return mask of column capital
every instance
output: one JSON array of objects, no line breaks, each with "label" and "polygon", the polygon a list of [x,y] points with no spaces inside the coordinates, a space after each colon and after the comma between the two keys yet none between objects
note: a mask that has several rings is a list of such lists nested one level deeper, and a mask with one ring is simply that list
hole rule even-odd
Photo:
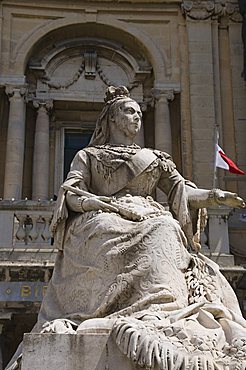
[{"label": "column capital", "polygon": [[28,89],[27,90],[27,85],[6,85],[5,87],[5,91],[9,98],[15,98],[26,97]]},{"label": "column capital", "polygon": [[183,13],[187,19],[199,21],[217,19],[221,17],[228,17],[232,21],[237,22],[241,22],[241,16],[239,12],[239,8],[238,3],[233,3],[227,0],[218,0],[214,1],[208,0],[183,0],[181,6]]},{"label": "column capital", "polygon": [[142,112],[146,112],[148,108],[148,106],[151,106],[152,104],[152,100],[154,99],[150,98],[149,99],[145,99],[144,101],[139,103],[139,105],[141,109]]},{"label": "column capital", "polygon": [[154,99],[154,101],[161,101],[165,103],[168,103],[168,101],[172,101],[174,98],[174,90],[172,89],[157,88],[153,88],[151,91],[152,95]]},{"label": "column capital", "polygon": [[34,108],[39,109],[44,108],[48,113],[51,109],[52,111],[53,105],[53,100],[51,99],[35,99],[34,98],[33,103]]}]

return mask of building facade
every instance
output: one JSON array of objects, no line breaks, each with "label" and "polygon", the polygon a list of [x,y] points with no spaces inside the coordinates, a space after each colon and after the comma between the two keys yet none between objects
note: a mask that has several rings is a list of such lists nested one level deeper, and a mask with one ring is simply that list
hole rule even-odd
[{"label": "building facade", "polygon": [[[246,90],[243,76],[244,52],[242,33],[243,9],[236,0],[169,0],[95,1],[75,0],[42,0],[38,2],[14,0],[0,0],[0,179],[0,265],[0,303],[1,343],[4,364],[9,359],[24,331],[28,331],[34,323],[41,300],[52,272],[56,252],[52,247],[49,225],[58,189],[68,171],[71,160],[76,151],[87,145],[94,128],[96,119],[103,105],[105,90],[109,85],[126,85],[131,92],[131,96],[139,102],[143,112],[143,128],[137,140],[140,145],[159,149],[172,154],[178,169],[184,176],[204,188],[220,187],[238,193],[246,200],[246,176],[233,175],[218,169],[216,179],[214,165],[216,136],[218,131],[221,145],[229,157],[236,161],[239,167],[246,171]],[[246,262],[246,211],[240,210],[209,210],[209,228],[203,236],[204,250],[220,263],[225,274],[236,290],[243,308],[245,298],[246,277],[243,266]],[[164,195],[156,193],[157,200],[165,201]]]}]

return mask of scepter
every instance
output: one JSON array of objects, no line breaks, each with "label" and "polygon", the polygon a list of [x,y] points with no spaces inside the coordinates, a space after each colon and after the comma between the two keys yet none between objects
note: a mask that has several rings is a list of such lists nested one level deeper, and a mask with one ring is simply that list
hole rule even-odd
[{"label": "scepter", "polygon": [[[143,220],[143,217],[139,214],[112,201],[110,201],[110,203],[112,206],[116,207],[120,215],[128,219],[130,218],[131,220],[135,221],[139,221]],[[88,198],[97,197],[97,196],[84,190],[80,189],[76,187],[71,187],[73,186],[63,184],[61,187],[65,190],[70,191],[76,194],[77,195],[88,197]],[[114,196],[112,199],[115,200]]]}]

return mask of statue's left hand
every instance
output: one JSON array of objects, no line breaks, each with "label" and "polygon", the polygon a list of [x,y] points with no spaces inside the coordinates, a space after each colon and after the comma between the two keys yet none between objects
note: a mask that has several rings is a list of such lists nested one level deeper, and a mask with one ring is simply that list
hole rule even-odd
[{"label": "statue's left hand", "polygon": [[245,207],[245,203],[243,199],[239,197],[236,193],[232,193],[227,191],[223,191],[219,189],[216,189],[215,196],[216,203],[217,203],[220,205],[224,205],[235,208],[243,208]]}]

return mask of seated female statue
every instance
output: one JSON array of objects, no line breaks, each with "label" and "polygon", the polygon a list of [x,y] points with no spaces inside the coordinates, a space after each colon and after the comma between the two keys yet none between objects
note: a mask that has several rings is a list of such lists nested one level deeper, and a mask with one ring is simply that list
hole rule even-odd
[{"label": "seated female statue", "polygon": [[[66,319],[63,323],[71,331],[70,323],[83,323],[80,327],[93,325],[96,321],[90,319],[107,318],[112,324],[117,344],[130,358],[145,368],[156,366],[161,369],[245,369],[246,345],[246,323],[241,315],[235,294],[219,271],[218,266],[200,253],[199,232],[205,221],[204,208],[208,206],[225,205],[233,207],[244,207],[244,201],[235,194],[217,189],[209,190],[199,189],[192,183],[184,179],[177,171],[170,155],[158,150],[142,149],[133,141],[140,129],[142,113],[138,104],[130,98],[127,88],[122,87],[108,87],[104,107],[98,119],[95,131],[89,146],[77,153],[71,165],[71,169],[60,190],[51,227],[55,237],[55,246],[59,250],[52,278],[42,305],[35,330],[39,331],[47,321],[42,332],[60,331],[55,319]],[[151,197],[157,187],[168,196],[169,211]]]}]

